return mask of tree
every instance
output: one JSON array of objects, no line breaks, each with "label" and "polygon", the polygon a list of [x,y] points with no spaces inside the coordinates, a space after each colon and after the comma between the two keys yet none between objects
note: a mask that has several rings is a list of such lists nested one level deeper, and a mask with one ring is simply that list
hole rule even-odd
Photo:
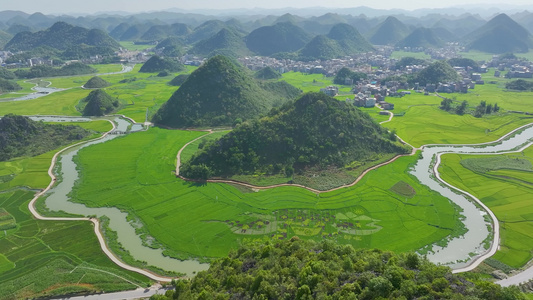
[{"label": "tree", "polygon": [[459,115],[463,115],[465,112],[468,104],[466,100],[464,100],[456,109],[456,113]]},{"label": "tree", "polygon": [[451,110],[452,106],[451,103],[452,105],[452,100],[447,98],[446,98],[441,101],[441,106],[439,107],[443,110],[447,111]]}]

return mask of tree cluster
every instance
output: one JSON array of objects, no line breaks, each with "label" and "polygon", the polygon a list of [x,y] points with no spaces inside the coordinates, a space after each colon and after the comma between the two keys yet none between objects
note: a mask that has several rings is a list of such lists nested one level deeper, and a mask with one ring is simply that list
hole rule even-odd
[{"label": "tree cluster", "polygon": [[148,60],[144,63],[139,72],[149,73],[162,72],[160,71],[176,72],[184,70],[185,68],[181,63],[173,59],[169,58],[162,57],[155,55]]},{"label": "tree cluster", "polygon": [[208,173],[214,176],[229,176],[237,174],[253,174],[258,171],[269,175],[282,173],[289,177],[295,171],[302,171],[309,168],[341,168],[355,161],[362,161],[376,154],[405,153],[406,149],[393,141],[390,135],[367,114],[350,105],[320,93],[307,93],[296,101],[274,109],[265,118],[245,122],[235,128],[232,132],[217,140],[209,143],[182,166],[182,173],[185,177],[194,178],[198,166],[206,166]]},{"label": "tree cluster", "polygon": [[460,275],[452,274],[448,267],[438,266],[413,253],[396,254],[391,252],[374,249],[355,249],[350,245],[340,245],[328,240],[319,242],[301,240],[296,237],[290,240],[280,241],[249,242],[232,252],[226,257],[213,262],[208,271],[202,271],[191,280],[180,280],[173,283],[175,288],[164,295],[151,296],[151,300],[230,299],[297,299],[352,300],[393,299],[482,299],[497,300],[526,299],[524,294],[516,287],[503,288],[493,283],[482,281],[470,281]]},{"label": "tree cluster", "polygon": [[517,79],[519,80],[514,80],[506,83],[506,89],[512,90],[525,91],[532,91],[533,89],[533,82],[524,80],[525,79]]},{"label": "tree cluster", "polygon": [[487,104],[486,101],[481,101],[480,103],[476,108],[474,112],[474,116],[478,118],[479,118],[486,114],[490,114],[494,113],[499,112],[500,108],[496,102],[494,105],[490,104]]},{"label": "tree cluster", "polygon": [[34,121],[27,117],[10,114],[8,114],[0,119],[0,161],[5,161],[17,157],[38,155],[89,136],[90,132],[78,126],[53,125],[40,122]]},{"label": "tree cluster", "polygon": [[344,85],[346,79],[352,79],[354,83],[362,79],[366,79],[367,78],[367,74],[366,73],[358,72],[354,72],[345,67],[342,68],[342,69],[338,71],[333,81],[333,83],[341,85]]},{"label": "tree cluster", "polygon": [[77,62],[75,62],[64,66],[60,68],[55,68],[50,66],[44,65],[35,66],[29,69],[19,69],[14,72],[18,78],[23,78],[27,79],[43,77],[69,76],[96,73],[97,70],[85,64]]}]

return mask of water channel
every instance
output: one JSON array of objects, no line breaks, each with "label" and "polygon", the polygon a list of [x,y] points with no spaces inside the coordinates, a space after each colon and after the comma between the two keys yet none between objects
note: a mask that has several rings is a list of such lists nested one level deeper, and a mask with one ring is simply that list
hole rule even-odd
[{"label": "water channel", "polygon": [[[67,195],[71,192],[76,180],[80,177],[73,159],[80,149],[96,144],[106,142],[119,136],[120,135],[110,134],[104,138],[96,141],[89,142],[74,148],[70,149],[61,155],[58,161],[61,167],[60,174],[63,180],[49,191],[45,204],[50,210],[57,211],[63,211],[72,214],[88,216],[95,215],[98,217],[107,216],[110,220],[109,227],[117,233],[118,240],[126,250],[127,249],[134,258],[140,261],[144,261],[148,264],[167,270],[185,273],[190,276],[195,272],[208,269],[209,264],[201,264],[197,261],[193,260],[183,261],[164,256],[161,249],[154,249],[144,246],[141,239],[135,232],[135,225],[127,221],[127,213],[123,212],[116,208],[91,208],[81,204],[69,201],[70,197]],[[126,132],[130,126],[129,132],[142,130],[142,125],[138,124],[132,124],[128,121],[119,117],[111,118],[116,125],[116,131]],[[88,118],[74,117],[31,117],[35,120],[41,120],[49,122],[77,122],[92,121]]]},{"label": "water channel", "polygon": [[[529,126],[517,133],[512,134],[498,142],[480,145],[430,145],[423,147],[421,158],[410,172],[415,176],[425,185],[446,197],[462,208],[463,222],[468,230],[463,236],[451,239],[445,247],[433,246],[432,251],[427,255],[431,262],[445,264],[455,269],[463,267],[469,263],[472,254],[481,255],[487,251],[483,246],[484,242],[490,235],[488,228],[492,224],[483,216],[487,214],[463,195],[457,193],[439,183],[434,176],[432,168],[435,156],[442,153],[489,154],[512,151],[533,143],[533,126]],[[140,237],[136,235],[134,225],[126,220],[127,214],[115,208],[89,208],[82,204],[70,202],[68,195],[79,175],[73,158],[81,148],[108,141],[119,136],[111,134],[102,139],[84,144],[72,149],[61,155],[60,161],[62,177],[62,181],[51,190],[46,202],[47,208],[57,211],[62,210],[70,214],[106,216],[110,219],[110,228],[118,233],[118,241],[138,260],[145,261],[149,264],[168,270],[186,273],[191,276],[195,272],[207,269],[208,265],[193,260],[189,261],[181,261],[163,256],[161,249],[153,249],[142,245]],[[142,130],[142,125],[132,123],[120,117],[114,117],[113,121],[117,126],[116,131],[128,132]],[[92,119],[79,117],[33,117],[34,120],[55,121],[89,121]]]},{"label": "water channel", "polygon": [[[485,218],[486,212],[480,209],[470,200],[464,195],[453,191],[448,187],[442,185],[435,177],[432,168],[436,155],[444,153],[483,154],[491,154],[514,151],[532,144],[533,142],[533,126],[529,126],[515,134],[512,134],[498,142],[476,145],[428,145],[423,148],[422,157],[410,172],[419,179],[421,183],[425,185],[449,199],[456,204],[463,210],[461,214],[465,217],[463,222],[468,230],[463,236],[451,239],[448,243],[446,247],[442,247],[434,245],[431,253],[427,254],[428,259],[435,263],[439,263],[448,265],[454,269],[461,268],[469,264],[472,259],[483,254],[487,251],[483,246],[484,240],[488,238],[490,233],[488,229],[492,224]],[[469,254],[475,254],[472,258]]]}]

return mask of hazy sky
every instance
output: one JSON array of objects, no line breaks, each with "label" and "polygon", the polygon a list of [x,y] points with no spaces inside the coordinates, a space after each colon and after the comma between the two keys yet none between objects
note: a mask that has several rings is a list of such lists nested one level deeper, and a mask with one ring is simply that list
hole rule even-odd
[{"label": "hazy sky", "polygon": [[118,11],[137,12],[162,10],[170,8],[193,9],[207,9],[260,8],[308,7],[312,6],[331,7],[352,7],[365,6],[384,9],[391,8],[399,8],[411,10],[419,8],[439,8],[459,5],[478,4],[484,3],[495,6],[495,4],[505,2],[505,5],[497,5],[501,7],[512,5],[531,5],[531,0],[449,0],[444,1],[430,0],[411,0],[407,1],[387,0],[375,0],[371,1],[361,0],[330,0],[326,1],[312,0],[269,0],[263,1],[241,0],[120,0],[0,0],[0,10],[20,10],[28,13],[41,12],[48,14],[75,13],[90,13],[106,11]]}]

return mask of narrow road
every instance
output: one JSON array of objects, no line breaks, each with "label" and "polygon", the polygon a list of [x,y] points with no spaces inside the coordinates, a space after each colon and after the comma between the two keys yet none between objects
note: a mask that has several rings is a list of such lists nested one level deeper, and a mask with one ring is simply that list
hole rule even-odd
[{"label": "narrow road", "polygon": [[85,143],[102,139],[115,130],[116,126],[113,122],[108,120],[112,124],[113,128],[109,131],[105,133],[100,137],[91,140],[80,142],[62,149],[55,154],[52,159],[51,164],[48,170],[48,173],[51,178],[50,184],[43,190],[35,195],[28,205],[29,210],[35,218],[40,220],[63,221],[88,221],[92,222],[94,226],[94,230],[100,244],[102,251],[117,265],[124,269],[144,275],[153,280],[161,282],[170,282],[173,278],[160,276],[146,270],[134,267],[126,264],[113,254],[109,248],[108,248],[102,233],[101,233],[98,219],[94,218],[85,218],[87,217],[79,218],[57,217],[45,217],[39,214],[36,209],[35,206],[36,201],[53,187],[57,179],[53,172],[58,156],[62,153],[70,149]]},{"label": "narrow road", "polygon": [[153,288],[145,289],[139,288],[139,289],[128,291],[112,293],[99,294],[83,296],[66,297],[60,298],[55,299],[68,300],[106,300],[127,299],[131,299],[148,298],[156,294],[164,294],[169,289],[163,288]]}]

